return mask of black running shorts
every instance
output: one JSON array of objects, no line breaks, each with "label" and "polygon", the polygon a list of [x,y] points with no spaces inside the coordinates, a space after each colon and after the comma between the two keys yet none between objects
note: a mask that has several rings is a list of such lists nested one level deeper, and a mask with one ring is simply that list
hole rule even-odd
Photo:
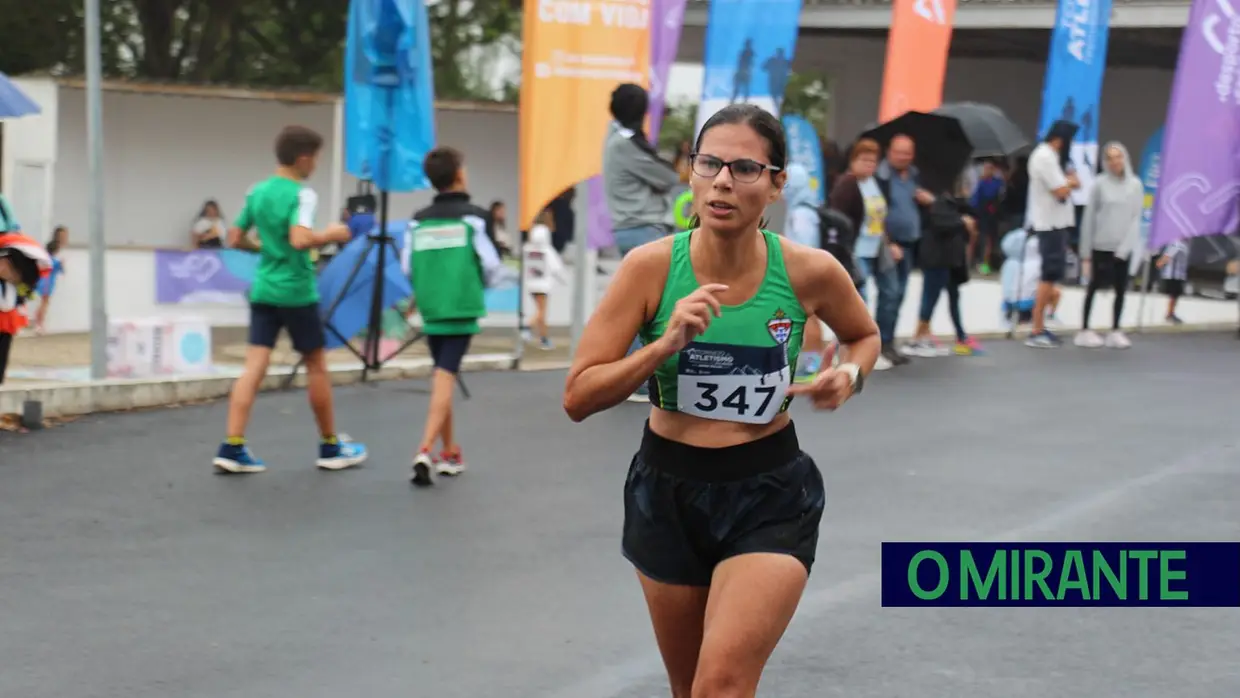
[{"label": "black running shorts", "polygon": [[815,558],[819,526],[826,503],[823,479],[814,461],[800,449],[792,423],[781,431],[753,442],[725,448],[699,448],[654,435],[647,424],[639,452],[634,456],[624,489],[625,514],[622,548],[624,556],[644,575],[656,581],[674,585],[709,586],[715,566],[724,560],[745,553],[777,553],[795,557],[810,571]]}]

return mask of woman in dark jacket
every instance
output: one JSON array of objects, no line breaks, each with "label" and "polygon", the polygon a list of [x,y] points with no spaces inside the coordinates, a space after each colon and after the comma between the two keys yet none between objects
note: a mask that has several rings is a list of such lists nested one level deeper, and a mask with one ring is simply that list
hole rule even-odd
[{"label": "woman in dark jacket", "polygon": [[970,263],[969,254],[977,235],[976,219],[963,196],[953,197],[951,193],[946,192],[936,198],[927,211],[925,231],[919,244],[918,258],[923,274],[923,289],[918,325],[913,341],[904,348],[906,352],[916,356],[931,357],[945,354],[931,333],[930,323],[934,309],[944,289],[948,296],[949,310],[956,334],[955,354],[965,356],[981,353],[982,349],[979,343],[964,331],[960,307],[960,286],[967,282]]}]

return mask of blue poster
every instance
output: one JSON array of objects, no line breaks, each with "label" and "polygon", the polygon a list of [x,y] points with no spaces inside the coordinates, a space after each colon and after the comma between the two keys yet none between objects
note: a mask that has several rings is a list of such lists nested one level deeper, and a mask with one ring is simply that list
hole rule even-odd
[{"label": "blue poster", "polygon": [[[1150,229],[1153,217],[1153,204],[1159,181],[1161,167],[1160,165],[1164,127],[1160,126],[1149,138],[1142,152],[1138,174],[1144,188],[1144,198],[1141,225],[1141,243],[1139,249],[1144,250],[1148,248]],[[1140,260],[1135,254],[1133,259],[1134,265],[1139,264]]]},{"label": "blue poster", "polygon": [[345,61],[344,147],[346,171],[359,179],[372,181],[380,191],[405,192],[430,188],[422,169],[424,157],[435,145],[434,94],[427,13],[423,0],[352,0],[350,4]]},{"label": "blue poster", "polygon": [[1065,120],[1077,124],[1079,129],[1073,142],[1071,159],[1082,186],[1073,194],[1076,205],[1084,205],[1098,168],[1098,139],[1100,98],[1105,67],[1112,0],[1059,0],[1055,26],[1052,32],[1037,138],[1043,138],[1055,120]]},{"label": "blue poster", "polygon": [[810,176],[810,187],[819,206],[823,205],[826,199],[824,162],[820,139],[812,124],[799,115],[786,115],[782,120],[786,134],[790,161],[806,168]]},{"label": "blue poster", "polygon": [[703,92],[698,114],[698,129],[716,112],[729,104],[750,102],[778,116],[790,74],[798,32],[802,0],[712,0],[709,5],[705,44]]}]

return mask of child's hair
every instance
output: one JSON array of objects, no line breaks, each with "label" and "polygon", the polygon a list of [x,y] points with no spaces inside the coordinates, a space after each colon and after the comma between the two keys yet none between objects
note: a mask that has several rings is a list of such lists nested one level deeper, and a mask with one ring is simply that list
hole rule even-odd
[{"label": "child's hair", "polygon": [[323,143],[323,137],[314,130],[303,126],[291,125],[282,129],[275,140],[275,153],[278,163],[282,166],[291,167],[302,157],[315,155],[321,150]]},{"label": "child's hair", "polygon": [[426,155],[423,166],[424,172],[432,185],[437,191],[442,192],[451,188],[457,181],[459,172],[464,163],[462,152],[450,147],[442,146],[432,150]]},{"label": "child's hair", "polygon": [[51,237],[45,246],[46,251],[51,255],[57,254],[61,247],[60,238],[61,233],[67,230],[66,226],[62,225],[57,225],[53,231]]}]

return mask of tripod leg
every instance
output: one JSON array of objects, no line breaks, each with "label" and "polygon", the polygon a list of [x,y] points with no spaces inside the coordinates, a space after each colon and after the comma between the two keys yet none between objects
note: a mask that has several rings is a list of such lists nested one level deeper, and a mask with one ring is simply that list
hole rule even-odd
[{"label": "tripod leg", "polygon": [[299,370],[304,367],[305,361],[304,357],[299,359],[297,363],[293,367],[289,375],[285,377],[282,386],[282,390],[287,390],[292,388]]}]

